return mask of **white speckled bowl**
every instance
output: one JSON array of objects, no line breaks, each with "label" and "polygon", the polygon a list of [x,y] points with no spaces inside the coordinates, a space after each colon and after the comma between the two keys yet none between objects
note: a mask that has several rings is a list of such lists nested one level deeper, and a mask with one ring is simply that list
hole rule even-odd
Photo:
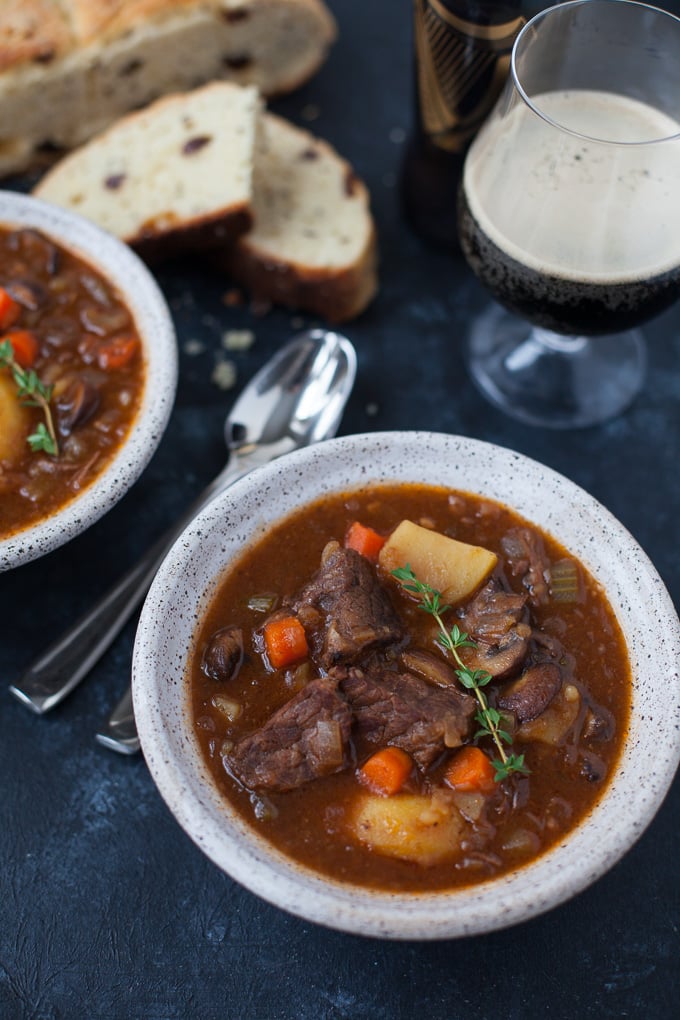
[{"label": "white speckled bowl", "polygon": [[177,380],[177,349],[173,324],[163,295],[147,268],[127,246],[82,217],[29,196],[0,190],[0,225],[35,228],[92,266],[114,285],[131,311],[141,338],[146,366],[146,382],[141,407],[126,440],[105,469],[93,483],[57,512],[0,541],[0,571],[25,563],[53,550],[82,532],[116,504],[141,474],[161,439],[173,406]]},{"label": "white speckled bowl", "polygon": [[[247,477],[214,501],[179,539],[158,574],[145,605],[138,630],[133,663],[134,710],[146,760],[161,793],[182,827],[218,866],[256,894],[290,912],[331,927],[360,934],[395,938],[432,939],[488,932],[530,918],[568,899],[605,873],[639,837],[656,812],[674,776],[680,756],[680,735],[677,724],[680,709],[680,623],[665,587],[646,555],[620,523],[588,494],[553,471],[517,453],[472,439],[428,433],[397,432],[352,436],[331,441],[288,456]],[[327,880],[293,863],[260,838],[231,809],[218,792],[203,763],[192,731],[187,679],[188,655],[201,617],[228,565],[276,520],[323,493],[400,480],[450,486],[502,501],[561,540],[605,587],[627,641],[635,686],[631,722],[617,773],[590,816],[563,843],[527,867],[475,887],[447,893],[403,895],[367,891]]]}]

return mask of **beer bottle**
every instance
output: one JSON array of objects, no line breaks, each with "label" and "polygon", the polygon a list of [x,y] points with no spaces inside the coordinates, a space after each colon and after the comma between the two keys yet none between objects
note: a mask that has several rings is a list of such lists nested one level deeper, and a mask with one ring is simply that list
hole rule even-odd
[{"label": "beer bottle", "polygon": [[414,17],[415,91],[415,126],[406,148],[401,177],[402,200],[406,217],[415,231],[427,240],[450,249],[457,249],[456,208],[457,189],[467,148],[495,102],[508,74],[513,42],[524,21],[520,12],[521,0],[413,0]]}]

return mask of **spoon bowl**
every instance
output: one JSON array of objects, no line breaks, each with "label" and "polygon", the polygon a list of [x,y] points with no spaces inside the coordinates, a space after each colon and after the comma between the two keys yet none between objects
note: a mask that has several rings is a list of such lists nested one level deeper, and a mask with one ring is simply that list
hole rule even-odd
[{"label": "spoon bowl", "polygon": [[232,451],[256,444],[279,442],[286,436],[294,440],[294,446],[306,445],[335,435],[356,374],[356,354],[350,342],[342,334],[314,328],[299,334],[268,361],[252,380],[237,400],[226,419],[224,429],[226,446]]}]

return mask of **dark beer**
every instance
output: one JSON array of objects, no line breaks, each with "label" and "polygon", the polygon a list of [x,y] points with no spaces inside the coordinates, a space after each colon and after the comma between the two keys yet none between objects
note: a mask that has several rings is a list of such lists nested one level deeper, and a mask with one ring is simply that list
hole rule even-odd
[{"label": "dark beer", "polygon": [[559,333],[595,336],[615,333],[640,325],[672,305],[680,293],[680,267],[641,280],[620,282],[613,280],[601,283],[586,279],[570,279],[539,271],[513,258],[490,240],[471,213],[462,190],[459,199],[459,227],[461,247],[470,266],[481,281],[505,307],[536,325]]},{"label": "dark beer", "polygon": [[[643,145],[628,144],[633,140],[671,138],[679,131],[677,122],[655,108],[620,94],[581,90],[554,91],[533,98],[546,119],[520,102],[507,117],[491,119],[477,138],[466,160],[460,199],[460,242],[472,270],[502,304],[538,325],[563,333],[601,334],[618,332],[640,324],[676,301],[680,284],[680,236],[677,229],[680,215],[680,143]],[[573,130],[560,130],[559,123]]]}]

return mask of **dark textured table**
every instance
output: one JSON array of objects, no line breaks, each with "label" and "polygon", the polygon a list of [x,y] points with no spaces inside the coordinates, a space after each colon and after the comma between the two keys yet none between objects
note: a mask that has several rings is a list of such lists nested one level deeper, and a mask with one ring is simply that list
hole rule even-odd
[{"label": "dark textured table", "polygon": [[[86,682],[50,715],[39,719],[1,691],[0,1018],[30,1018],[204,1018],[208,1020],[296,1020],[450,1018],[670,1018],[680,1015],[680,870],[677,853],[680,824],[680,785],[676,782],[654,821],[625,859],[587,891],[548,914],[509,930],[462,941],[410,943],[372,941],[316,927],[263,903],[215,868],[180,830],[154,787],[141,756],[122,758],[96,745],[93,734],[128,684],[134,621]],[[514,448],[565,474],[593,494],[627,526],[653,560],[676,602],[680,602],[680,420],[680,306],[648,326],[650,366],[644,391],[629,412],[606,426],[564,434],[534,430],[512,422],[482,401],[465,374],[459,341],[486,297],[464,265],[423,245],[401,221],[396,183],[404,136],[410,121],[410,7],[406,0],[334,0],[341,36],[326,66],[303,90],[272,107],[323,135],[351,160],[371,188],[382,253],[380,295],[366,315],[345,327],[358,352],[359,377],[340,433],[416,427],[469,435]],[[142,478],[116,508],[81,537],[43,559],[0,576],[1,674],[5,686],[144,550],[223,464],[222,420],[234,397],[210,381],[225,329],[253,329],[257,340],[249,351],[232,354],[241,385],[305,318],[278,309],[258,317],[249,307],[229,308],[222,299],[228,283],[187,265],[172,265],[157,274],[175,317],[180,347],[181,375],[175,410],[162,445]],[[304,120],[318,106],[318,120]]]}]

